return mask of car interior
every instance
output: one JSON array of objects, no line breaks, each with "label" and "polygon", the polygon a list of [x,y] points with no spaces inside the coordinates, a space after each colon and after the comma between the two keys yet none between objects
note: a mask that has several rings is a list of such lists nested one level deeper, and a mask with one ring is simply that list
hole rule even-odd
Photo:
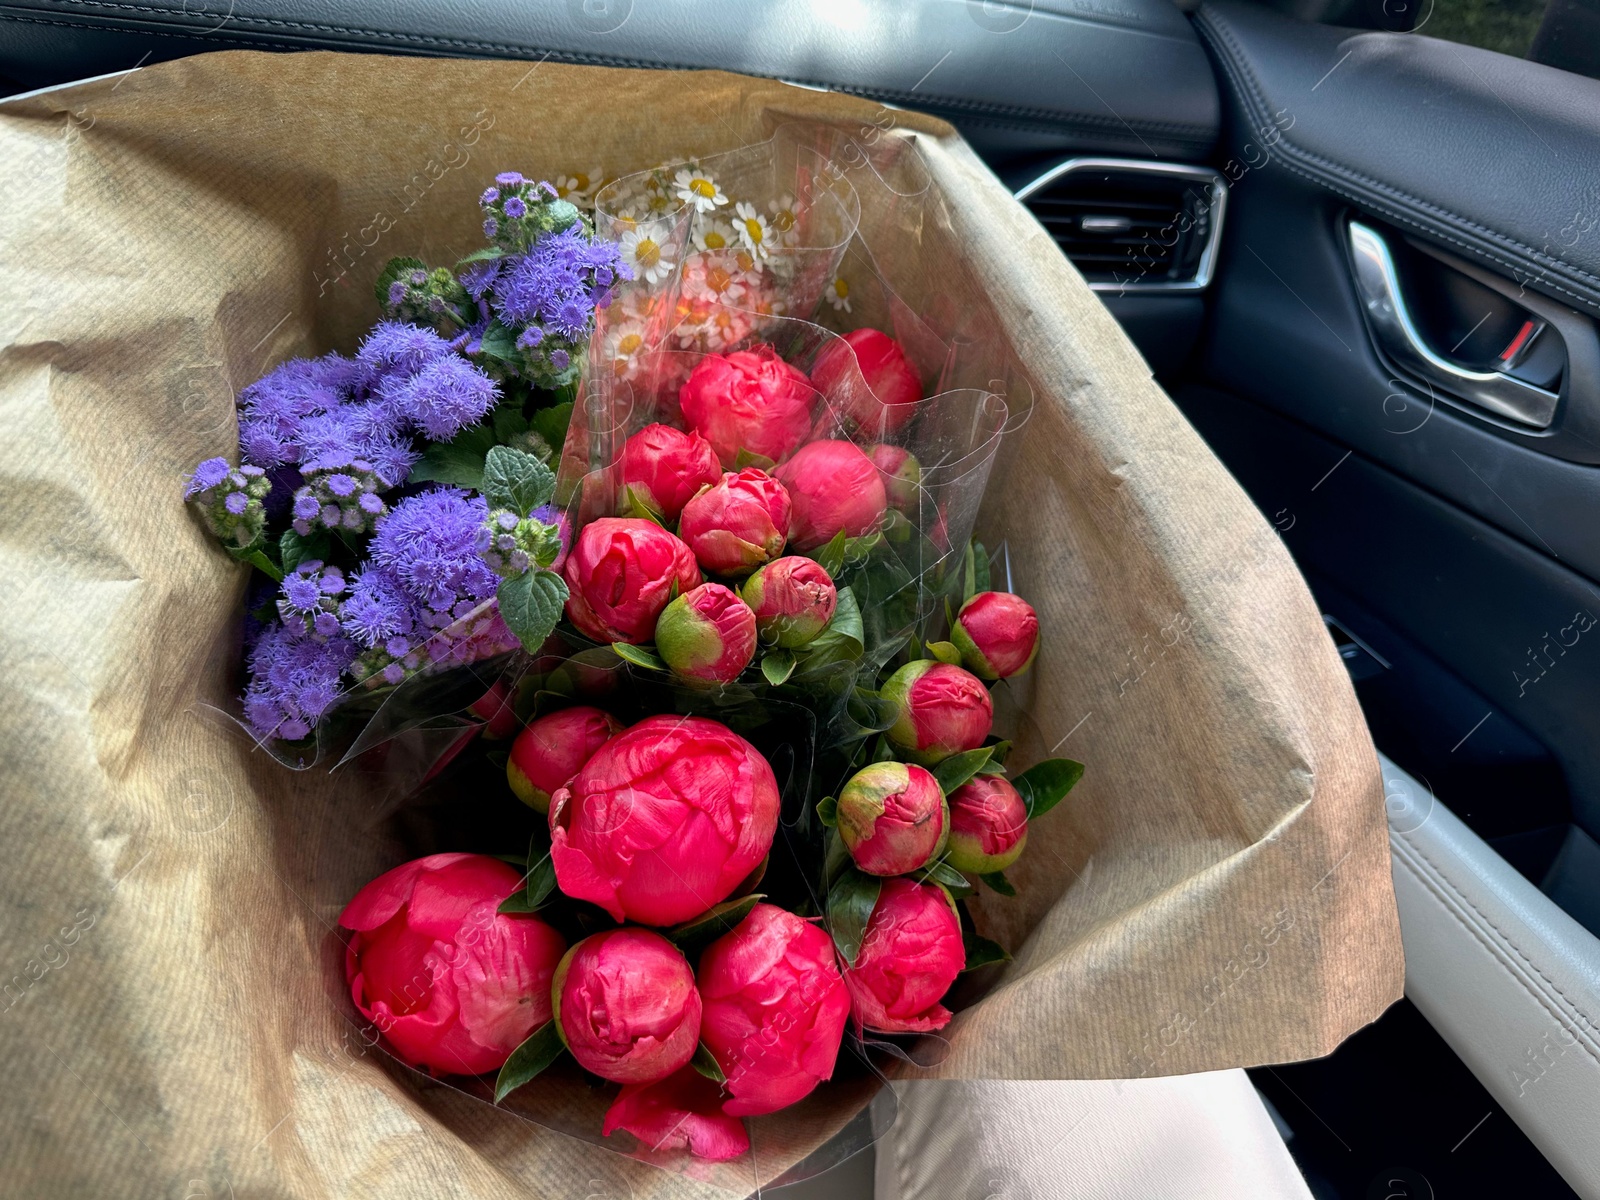
[{"label": "car interior", "polygon": [[[1593,0],[666,0],[490,0],[424,5],[358,0],[0,0],[0,92],[10,95],[220,49],[348,51],[736,71],[860,95],[948,119],[1053,237],[1139,349],[1155,377],[1280,534],[1314,593],[1380,751],[1406,960],[1406,999],[1321,1061],[1253,1067],[1249,1075],[1314,1196],[1600,1196],[1600,634],[1600,4]],[[870,1153],[778,1195],[870,1195]]]}]

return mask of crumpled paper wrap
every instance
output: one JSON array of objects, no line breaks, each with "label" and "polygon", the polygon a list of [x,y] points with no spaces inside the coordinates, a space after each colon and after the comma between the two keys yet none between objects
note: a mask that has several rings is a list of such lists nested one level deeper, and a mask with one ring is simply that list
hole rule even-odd
[{"label": "crumpled paper wrap", "polygon": [[[402,859],[435,849],[399,819],[376,824],[361,774],[283,771],[230,725],[244,569],[221,552],[179,503],[180,477],[204,456],[235,453],[234,392],[292,355],[350,348],[375,316],[370,282],[393,253],[447,262],[475,244],[475,197],[498,169],[540,177],[598,167],[608,176],[764,139],[781,120],[821,120],[851,129],[891,193],[898,164],[921,155],[933,192],[915,207],[864,201],[859,250],[945,341],[963,346],[964,379],[1034,407],[995,465],[979,533],[1008,550],[1012,586],[1038,606],[1047,642],[1036,667],[1002,704],[1021,731],[1015,762],[1061,753],[1089,764],[1083,784],[1032,831],[1013,901],[984,896],[977,921],[1016,955],[949,1029],[949,1055],[926,1075],[1086,1079],[1189,1072],[1323,1055],[1402,994],[1402,967],[1377,762],[1354,696],[1310,596],[1275,534],[1158,388],[1129,342],[1049,239],[945,124],[866,101],[717,73],[666,73],[516,63],[228,52],[163,65],[0,105],[0,634],[1,1056],[9,1076],[0,1118],[11,1195],[708,1197],[747,1193],[829,1138],[866,1100],[856,1085],[755,1125],[756,1162],[680,1174],[613,1154],[397,1068],[358,1036],[340,977],[335,917],[360,884]],[[607,1094],[574,1084],[571,1125],[596,1130]]]}]

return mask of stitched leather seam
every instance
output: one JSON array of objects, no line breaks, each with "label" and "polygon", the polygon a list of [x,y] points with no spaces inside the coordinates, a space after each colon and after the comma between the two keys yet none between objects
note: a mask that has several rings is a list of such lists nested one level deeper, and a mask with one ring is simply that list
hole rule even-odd
[{"label": "stitched leather seam", "polygon": [[[1408,851],[1423,860],[1437,877],[1454,895],[1459,903],[1471,911],[1505,943],[1499,950],[1502,955],[1508,950],[1573,1011],[1569,1014],[1593,1034],[1600,1034],[1600,1027],[1578,1003],[1566,995],[1472,900],[1461,891],[1444,871],[1419,847],[1403,834],[1396,834]],[[1413,864],[1406,864],[1423,882],[1429,882]],[[1600,1054],[1587,1047],[1590,1056],[1600,1063]],[[1478,930],[1478,937],[1492,950],[1496,950]],[[1456,913],[1456,919],[1469,929],[1473,928]],[[1524,985],[1531,995],[1535,990]]]},{"label": "stitched leather seam", "polygon": [[[1110,128],[1132,127],[1137,130],[1193,135],[1208,142],[1214,134],[1210,127],[1184,122],[1133,120],[970,100],[927,93],[915,94],[892,89],[872,89],[817,80],[796,81],[845,93],[905,102],[912,107],[938,106],[954,110]],[[444,37],[422,34],[403,34],[361,27],[296,21],[263,17],[236,17],[234,23],[246,30],[262,27],[364,37],[400,45],[417,44],[499,52],[517,57],[535,48],[522,44]],[[695,70],[706,68],[568,51],[550,51],[548,57],[559,61],[630,68]],[[171,11],[156,6],[100,0],[54,0],[82,8],[139,13],[168,26],[183,27]],[[38,23],[63,24],[67,22],[42,20]],[[197,31],[197,36],[210,36],[207,31]],[[234,37],[232,44],[244,44]]]},{"label": "stitched leather seam", "polygon": [[[15,22],[102,32],[107,31],[107,26],[82,21],[26,15],[20,15],[7,12],[0,14],[0,22],[11,21]],[[214,37],[207,34],[203,40],[247,48],[258,48],[265,46],[286,51],[292,51],[304,48],[293,44],[259,39],[247,41],[228,37]],[[134,32],[139,36],[149,36],[186,41],[196,41],[199,35],[170,32],[142,28]]]},{"label": "stitched leather seam", "polygon": [[[1472,221],[1444,207],[1425,200],[1294,144],[1288,137],[1280,136],[1274,146],[1267,148],[1268,155],[1304,177],[1358,201],[1379,204],[1372,197],[1355,195],[1334,185],[1326,176],[1361,184],[1390,199],[1432,215],[1437,221],[1470,231],[1521,253],[1534,263],[1591,284],[1600,285],[1600,277],[1576,265],[1533,248],[1515,238]],[[1271,107],[1244,51],[1222,19],[1208,6],[1202,8],[1196,23],[1238,89],[1252,119],[1265,125]],[[1483,248],[1449,238],[1434,227],[1411,221],[1412,226],[1445,238],[1511,269],[1516,268]],[[1593,305],[1597,300],[1592,293],[1571,292],[1550,281],[1548,286]],[[1297,168],[1284,158],[1292,155],[1316,166],[1324,175]]]}]

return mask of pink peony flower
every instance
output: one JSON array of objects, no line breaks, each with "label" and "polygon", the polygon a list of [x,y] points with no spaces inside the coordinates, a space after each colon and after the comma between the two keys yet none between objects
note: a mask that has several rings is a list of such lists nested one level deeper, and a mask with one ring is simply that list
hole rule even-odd
[{"label": "pink peony flower", "polygon": [[816,393],[806,375],[782,360],[770,345],[759,344],[750,350],[703,357],[680,389],[680,406],[685,422],[711,444],[725,469],[736,469],[741,450],[777,463],[795,450],[808,435]]},{"label": "pink peony flower", "polygon": [[1011,866],[1023,852],[1028,834],[1026,804],[1012,783],[998,776],[978,775],[956,790],[949,798],[951,822],[947,859],[956,869],[974,874],[986,874],[1004,870]]},{"label": "pink peony flower", "polygon": [[755,616],[739,595],[721,584],[705,583],[674,600],[665,609],[656,626],[655,641],[658,653],[676,675],[705,682],[724,683],[734,680],[752,661],[758,640]]},{"label": "pink peony flower", "polygon": [[675,522],[688,500],[703,487],[716,482],[722,472],[715,452],[704,438],[693,432],[684,432],[662,424],[651,424],[629,437],[620,456],[620,478],[623,485],[630,488],[668,523]]},{"label": "pink peony flower", "polygon": [[516,731],[518,720],[512,704],[509,689],[504,681],[496,681],[482,697],[469,706],[468,712],[486,722],[481,732],[486,740],[499,740],[510,736]]},{"label": "pink peony flower", "polygon": [[947,1025],[953,1015],[940,1002],[966,963],[959,918],[949,894],[937,885],[916,883],[904,877],[884,880],[854,966],[844,972],[852,1000],[853,1017],[858,1027],[885,1033],[937,1031]]},{"label": "pink peony flower", "polygon": [[951,816],[943,793],[932,773],[919,766],[887,761],[867,765],[846,783],[837,800],[837,829],[857,867],[870,875],[888,876],[904,874],[922,868],[943,851]]},{"label": "pink peony flower", "polygon": [[[840,414],[853,423],[857,430],[874,437],[883,437],[903,427],[915,414],[917,405],[924,397],[919,375],[895,340],[876,329],[862,328],[827,346],[812,365],[811,380]],[[852,369],[857,363],[867,388],[863,390]]]},{"label": "pink peony flower", "polygon": [[1026,671],[1036,657],[1039,645],[1039,623],[1034,608],[1020,597],[1006,592],[983,592],[973,596],[962,605],[950,638],[961,653],[963,665],[980,678],[992,680],[1010,677]]},{"label": "pink peony flower", "polygon": [[599,904],[617,920],[666,926],[692,919],[728,897],[769,852],[776,830],[779,808],[778,787],[770,765],[750,743],[718,722],[703,717],[658,715],[639,722],[603,746],[579,772],[570,787],[554,794],[549,816],[557,881],[565,895]]},{"label": "pink peony flower", "polygon": [[731,1116],[751,1116],[775,1112],[799,1101],[832,1075],[851,1003],[836,963],[833,941],[822,927],[774,905],[758,904],[737,927],[711,944],[701,956],[697,979],[704,1003],[700,1037],[722,1068],[731,1097],[721,1107]]},{"label": "pink peony flower", "polygon": [[678,533],[707,572],[727,576],[741,576],[782,554],[791,518],[791,501],[785,488],[765,472],[753,467],[722,475],[719,481],[695,495],[684,507]]},{"label": "pink peony flower", "polygon": [[504,862],[482,855],[452,853],[428,856],[396,867],[363,886],[342,912],[338,924],[352,931],[346,954],[346,973],[355,1005],[383,1033],[398,1056],[410,1064],[440,1073],[474,1075],[498,1069],[522,1041],[551,1018],[549,986],[566,944],[562,936],[536,916],[498,914],[498,905],[521,886],[522,874]]},{"label": "pink peony flower", "polygon": [[508,782],[513,792],[526,804],[542,813],[548,813],[551,794],[567,785],[595,751],[624,727],[614,717],[600,709],[588,706],[576,706],[548,714],[531,722],[513,741],[507,765]]},{"label": "pink peony flower", "polygon": [[674,944],[655,932],[637,928],[622,928],[592,935],[573,946],[560,961],[551,984],[555,1019],[563,1042],[581,1067],[615,1083],[640,1084],[661,1080],[688,1064],[697,1049],[703,1005],[689,964]]},{"label": "pink peony flower", "polygon": [[850,537],[861,536],[877,529],[886,511],[887,499],[882,476],[867,456],[853,443],[844,441],[818,441],[807,444],[777,470],[777,477],[788,491],[794,508],[789,531],[792,543],[798,550],[810,550],[828,543],[841,529]]},{"label": "pink peony flower", "polygon": [[902,447],[879,443],[869,450],[869,458],[884,476],[887,504],[904,513],[914,514],[918,507],[918,494],[921,484],[921,469],[918,460]]},{"label": "pink peony flower", "polygon": [[688,1066],[655,1083],[626,1085],[606,1114],[602,1131],[607,1137],[619,1128],[633,1134],[648,1150],[685,1149],[698,1158],[713,1162],[729,1161],[749,1151],[749,1138],[740,1119],[723,1113],[720,1085]]},{"label": "pink peony flower", "polygon": [[983,682],[962,668],[928,659],[912,661],[895,672],[881,689],[881,695],[897,707],[898,717],[885,734],[892,744],[930,765],[952,754],[978,748],[989,734],[993,719],[992,700]]},{"label": "pink peony flower", "polygon": [[778,559],[757,570],[742,586],[741,595],[754,614],[758,631],[763,641],[785,648],[795,648],[805,645],[823,631],[833,617],[837,604],[837,591],[826,571],[814,560],[796,555]]},{"label": "pink peony flower", "polygon": [[700,573],[691,552],[677,537],[649,520],[625,518],[599,518],[583,528],[562,572],[570,591],[565,612],[580,632],[598,641],[642,643],[652,638],[656,621],[674,593],[686,591],[700,584]]}]

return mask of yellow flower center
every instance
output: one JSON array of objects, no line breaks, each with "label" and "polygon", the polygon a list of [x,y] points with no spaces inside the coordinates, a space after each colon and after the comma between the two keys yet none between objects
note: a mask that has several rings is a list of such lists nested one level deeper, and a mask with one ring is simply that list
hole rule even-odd
[{"label": "yellow flower center", "polygon": [[718,250],[726,248],[728,242],[719,232],[711,231],[704,235],[704,241],[706,249],[711,250]]},{"label": "yellow flower center", "polygon": [[741,271],[748,272],[754,267],[755,261],[753,257],[748,251],[741,249],[736,253],[735,258],[736,263]]},{"label": "yellow flower center", "polygon": [[753,244],[760,245],[764,235],[759,219],[752,218],[744,220],[745,227],[748,238]]},{"label": "yellow flower center", "polygon": [[574,186],[573,190],[580,191],[586,191],[590,185],[590,180],[588,176],[580,173],[575,175],[573,179]]},{"label": "yellow flower center", "polygon": [[795,213],[789,209],[782,209],[773,216],[772,225],[781,232],[786,232],[793,228],[797,218]]},{"label": "yellow flower center", "polygon": [[834,280],[834,288],[836,296],[842,300],[848,297],[849,292],[849,288],[846,280],[841,277]]},{"label": "yellow flower center", "polygon": [[661,247],[652,239],[646,237],[640,239],[636,244],[634,252],[635,258],[639,265],[647,269],[651,269],[657,266],[661,257]]},{"label": "yellow flower center", "polygon": [[693,178],[689,185],[689,190],[699,197],[713,199],[715,195],[716,186],[710,179],[702,178]]},{"label": "yellow flower center", "polygon": [[726,268],[719,266],[713,266],[706,272],[706,284],[709,290],[720,293],[728,289],[733,283],[733,276]]},{"label": "yellow flower center", "polygon": [[642,336],[637,333],[630,332],[619,339],[617,346],[617,354],[624,356],[630,356],[637,351],[642,344]]}]

